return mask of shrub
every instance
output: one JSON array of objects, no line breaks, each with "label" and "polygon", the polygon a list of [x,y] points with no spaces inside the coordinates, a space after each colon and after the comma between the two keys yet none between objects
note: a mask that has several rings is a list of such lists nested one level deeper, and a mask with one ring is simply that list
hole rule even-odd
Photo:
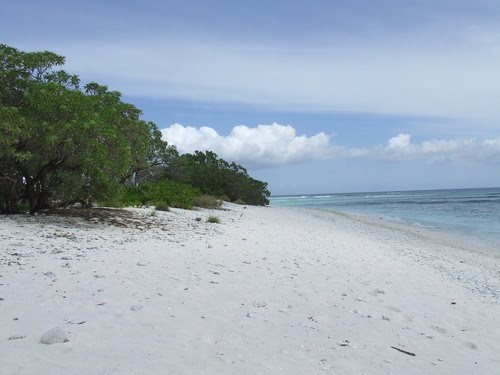
[{"label": "shrub", "polygon": [[246,202],[240,199],[236,199],[238,200],[234,201],[235,204],[242,205],[246,205]]},{"label": "shrub", "polygon": [[170,209],[169,205],[165,202],[159,202],[155,207],[156,210],[161,211],[170,211]]},{"label": "shrub", "polygon": [[201,194],[198,189],[186,184],[166,180],[158,182],[142,184],[138,186],[128,187],[124,189],[122,196],[122,204],[126,206],[131,206],[154,205],[158,207],[158,205],[190,209],[194,207],[194,199]]},{"label": "shrub", "polygon": [[210,223],[214,223],[219,224],[221,223],[221,219],[219,217],[215,216],[210,216],[207,218],[207,222]]},{"label": "shrub", "polygon": [[195,206],[205,208],[218,208],[222,205],[223,201],[216,198],[216,197],[209,195],[205,194],[195,198],[194,202]]}]

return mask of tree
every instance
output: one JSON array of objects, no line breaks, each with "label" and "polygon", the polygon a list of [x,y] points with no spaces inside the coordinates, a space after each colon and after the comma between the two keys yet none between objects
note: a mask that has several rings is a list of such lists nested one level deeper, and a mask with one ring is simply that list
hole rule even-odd
[{"label": "tree", "polygon": [[261,205],[268,205],[270,193],[267,188],[267,183],[253,179],[248,174],[246,169],[234,162],[230,163],[219,157],[214,152],[208,151],[205,152],[197,151],[193,154],[185,154],[181,155],[170,163],[166,169],[166,178],[176,181],[190,184],[198,189],[205,194],[209,194],[219,197],[226,197],[233,201],[243,201],[248,204]]},{"label": "tree", "polygon": [[88,203],[93,200],[109,198],[118,191],[119,185],[136,173],[143,171],[152,166],[162,164],[172,151],[161,139],[161,135],[155,124],[140,119],[141,111],[132,105],[122,102],[120,93],[96,83],[89,83],[81,89],[79,77],[54,68],[64,64],[64,57],[50,52],[23,52],[11,47],[0,44],[0,213],[15,213],[20,200],[27,200],[32,214],[49,205],[53,201],[65,202],[80,201]]}]

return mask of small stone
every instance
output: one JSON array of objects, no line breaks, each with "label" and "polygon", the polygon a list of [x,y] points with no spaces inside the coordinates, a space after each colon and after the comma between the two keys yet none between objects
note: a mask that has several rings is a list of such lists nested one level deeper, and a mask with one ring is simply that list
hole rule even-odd
[{"label": "small stone", "polygon": [[50,278],[55,278],[56,276],[56,274],[50,271],[49,272],[45,272],[44,275]]},{"label": "small stone", "polygon": [[253,315],[254,314],[248,313],[246,315],[247,318],[252,318],[255,316]]},{"label": "small stone", "polygon": [[195,221],[199,221],[198,222],[202,220],[200,217],[196,217],[195,220]]},{"label": "small stone", "polygon": [[148,264],[144,263],[146,262],[140,261],[138,263],[137,261],[137,266],[145,266]]},{"label": "small stone", "polygon": [[42,343],[48,345],[50,345],[58,343],[65,343],[69,341],[68,335],[66,331],[65,332],[62,328],[56,327],[46,332],[42,337],[40,341]]},{"label": "small stone", "polygon": [[130,310],[135,311],[139,311],[143,310],[144,307],[141,305],[135,305],[131,307]]},{"label": "small stone", "polygon": [[390,321],[390,318],[384,315],[382,317],[383,320]]}]

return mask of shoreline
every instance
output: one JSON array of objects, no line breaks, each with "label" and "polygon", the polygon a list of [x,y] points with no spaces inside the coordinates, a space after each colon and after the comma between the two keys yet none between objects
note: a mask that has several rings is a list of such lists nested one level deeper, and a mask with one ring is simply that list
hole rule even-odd
[{"label": "shoreline", "polygon": [[355,212],[335,210],[326,208],[301,208],[289,207],[293,209],[316,210],[327,213],[331,212],[338,215],[344,215],[353,220],[360,220],[369,225],[378,226],[398,231],[409,231],[432,240],[441,241],[445,244],[455,247],[464,251],[474,252],[500,259],[500,244],[489,238],[488,239],[480,238],[478,234],[474,233],[470,234],[465,234],[456,230],[413,224],[402,219],[393,219],[385,216],[374,214],[368,214]]},{"label": "shoreline", "polygon": [[500,233],[497,228],[496,223],[500,225],[499,218],[495,214],[499,209],[500,187],[491,188],[392,191],[329,194],[271,197],[271,204],[280,207],[307,208],[323,209],[350,213],[363,216],[380,218],[395,223],[402,223],[417,228],[428,229],[445,237],[449,234],[461,243],[465,242],[468,246],[476,247],[478,243],[482,244],[485,251],[500,254]]},{"label": "shoreline", "polygon": [[[361,374],[494,374],[500,366],[498,320],[500,313],[500,260],[496,257],[468,250],[453,243],[430,237],[417,230],[342,213],[302,208],[241,206],[225,203],[224,210],[210,210],[158,212],[151,217],[151,209],[125,209],[131,216],[104,218],[53,217],[48,215],[0,217],[0,239],[3,245],[0,255],[0,339],[2,346],[0,361],[7,374],[36,374],[44,371],[56,374],[93,373],[118,374],[160,373],[191,374]],[[40,340],[46,331],[59,326],[67,333],[69,341],[52,345],[41,344]],[[223,224],[210,224],[205,221],[209,215],[219,216]]]}]

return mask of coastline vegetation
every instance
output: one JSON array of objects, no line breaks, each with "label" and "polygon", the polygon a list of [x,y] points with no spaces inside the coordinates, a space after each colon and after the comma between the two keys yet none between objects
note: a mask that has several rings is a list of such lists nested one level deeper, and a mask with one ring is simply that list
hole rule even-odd
[{"label": "coastline vegetation", "polygon": [[210,223],[220,224],[221,223],[221,219],[217,216],[214,216],[212,215],[207,218],[207,222]]},{"label": "coastline vegetation", "polygon": [[162,140],[161,133],[155,123],[141,120],[141,111],[133,105],[122,101],[121,93],[94,82],[82,85],[78,76],[59,69],[66,62],[64,57],[52,52],[25,52],[0,43],[0,214],[19,213],[20,207],[27,206],[31,214],[50,207],[62,207],[77,203],[89,208],[96,203],[118,206],[151,204],[185,208],[192,208],[197,202],[207,202],[201,195],[205,194],[235,202],[267,206],[270,193],[267,189],[267,183],[253,179],[241,165],[227,162],[211,151],[180,154],[175,147]]},{"label": "coastline vegetation", "polygon": [[216,209],[214,208],[220,208],[223,203],[223,199],[218,199],[214,196],[203,194],[203,195],[196,197],[194,202],[197,207]]}]

